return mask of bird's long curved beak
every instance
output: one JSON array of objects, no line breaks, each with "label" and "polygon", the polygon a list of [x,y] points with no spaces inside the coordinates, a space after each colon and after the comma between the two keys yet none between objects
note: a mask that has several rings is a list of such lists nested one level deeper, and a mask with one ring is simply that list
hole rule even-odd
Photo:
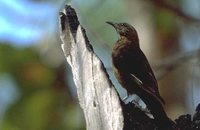
[{"label": "bird's long curved beak", "polygon": [[117,24],[116,23],[108,21],[106,21],[106,23],[112,25],[116,30]]}]

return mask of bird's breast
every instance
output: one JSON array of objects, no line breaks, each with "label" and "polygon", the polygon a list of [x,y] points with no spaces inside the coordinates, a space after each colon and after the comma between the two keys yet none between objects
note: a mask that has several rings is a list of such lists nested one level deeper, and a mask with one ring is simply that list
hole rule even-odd
[{"label": "bird's breast", "polygon": [[114,66],[113,67],[113,71],[115,75],[115,76],[118,80],[121,85],[124,86],[125,84],[124,80],[125,82],[124,78],[123,73]]},{"label": "bird's breast", "polygon": [[121,70],[121,69],[125,70],[123,69],[127,70],[130,66],[129,67],[129,63],[134,61],[135,60],[131,58],[133,58],[132,56],[132,52],[133,54],[134,50],[131,44],[126,43],[128,42],[123,43],[125,42],[118,42],[114,47],[112,51],[112,57],[113,67],[114,65],[117,69]]}]

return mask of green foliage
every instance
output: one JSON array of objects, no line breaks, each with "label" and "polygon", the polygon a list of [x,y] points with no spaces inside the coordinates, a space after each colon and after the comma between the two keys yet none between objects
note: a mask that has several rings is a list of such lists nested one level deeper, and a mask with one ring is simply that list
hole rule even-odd
[{"label": "green foliage", "polygon": [[157,28],[161,31],[163,32],[172,33],[174,30],[175,29],[178,27],[176,25],[177,19],[176,20],[177,16],[176,16],[170,12],[166,10],[162,10],[162,9],[160,10],[155,12],[155,17],[154,17],[156,28]]},{"label": "green foliage", "polygon": [[[0,129],[3,130],[68,130],[66,129],[73,130],[77,129],[79,130],[84,129],[83,117],[79,115],[74,117],[75,113],[80,113],[80,110],[77,110],[76,107],[72,101],[68,89],[63,81],[64,77],[62,76],[58,80],[59,71],[57,71],[61,68],[51,68],[41,62],[38,54],[31,48],[15,48],[7,44],[0,44],[0,75],[5,73],[11,75],[17,83],[17,87],[19,91],[20,98],[11,106],[7,110],[3,119]],[[64,70],[61,72],[64,73]],[[76,124],[79,123],[79,125]]]}]

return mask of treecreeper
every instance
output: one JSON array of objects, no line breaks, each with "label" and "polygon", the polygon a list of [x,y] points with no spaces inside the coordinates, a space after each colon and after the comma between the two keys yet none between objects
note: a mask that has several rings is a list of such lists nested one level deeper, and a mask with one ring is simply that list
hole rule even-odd
[{"label": "treecreeper", "polygon": [[171,122],[164,110],[163,106],[165,103],[163,99],[160,95],[159,93],[158,84],[156,78],[146,57],[140,48],[139,40],[137,32],[134,27],[127,23],[116,23],[108,21],[107,23],[113,26],[120,37],[119,38],[115,44],[112,50],[112,58],[113,70],[115,75],[122,87],[126,89],[127,93],[127,96],[134,94],[137,94],[144,102],[156,121],[160,129],[167,129],[165,130],[171,129]]}]

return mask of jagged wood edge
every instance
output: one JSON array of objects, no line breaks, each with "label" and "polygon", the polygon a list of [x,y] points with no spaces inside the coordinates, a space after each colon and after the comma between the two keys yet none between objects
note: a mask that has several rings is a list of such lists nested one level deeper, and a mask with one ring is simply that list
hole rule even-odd
[{"label": "jagged wood edge", "polygon": [[[123,129],[123,117],[121,105],[121,102],[118,95],[111,82],[103,64],[93,51],[92,47],[89,42],[84,29],[79,25],[74,38],[71,30],[70,25],[66,19],[67,17],[67,8],[70,6],[66,6],[64,11],[60,14],[60,26],[61,34],[60,34],[63,44],[61,45],[66,58],[72,69],[73,74],[75,83],[77,87],[77,91],[80,104],[84,112],[87,128],[89,130],[101,130],[106,129],[119,130]],[[91,77],[86,77],[89,75],[84,73],[87,67],[91,67],[87,70]],[[91,57],[86,60],[85,56]],[[91,61],[89,64],[85,64],[89,61],[87,60]],[[80,51],[84,51],[83,53]],[[79,63],[76,62],[83,62]]]}]

